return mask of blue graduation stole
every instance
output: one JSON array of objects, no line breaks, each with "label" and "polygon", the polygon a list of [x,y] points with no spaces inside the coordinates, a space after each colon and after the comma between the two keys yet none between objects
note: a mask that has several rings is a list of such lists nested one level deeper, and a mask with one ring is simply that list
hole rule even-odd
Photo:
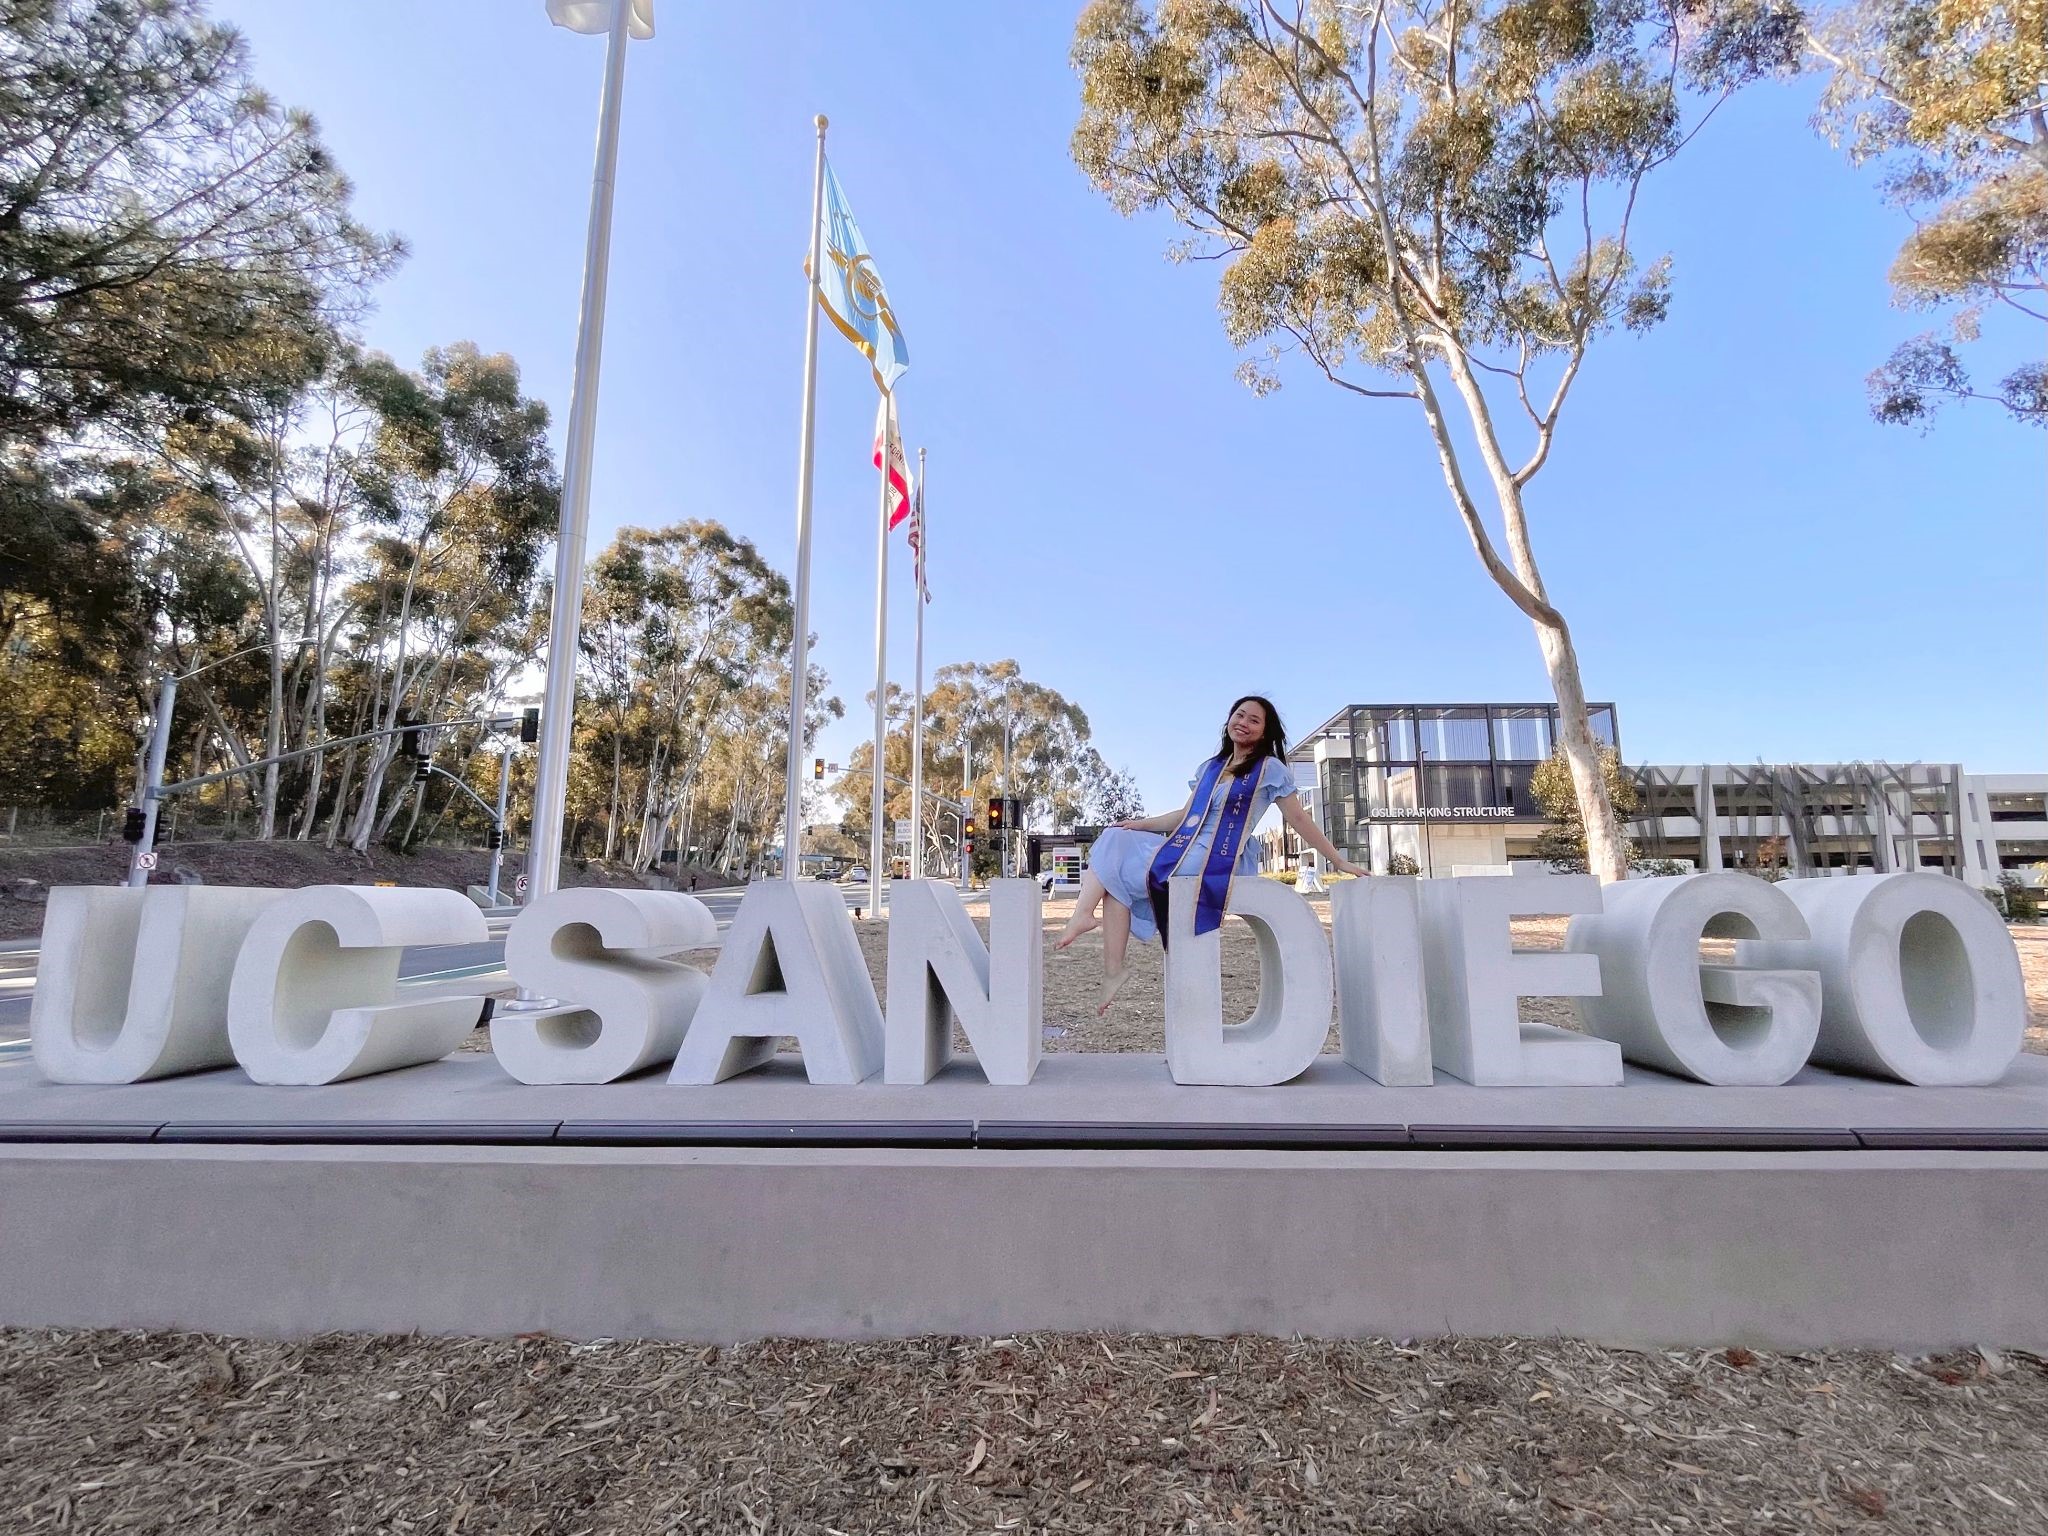
[{"label": "blue graduation stole", "polygon": [[[1221,814],[1219,826],[1201,876],[1194,930],[1198,936],[1219,929],[1239,849],[1249,818],[1250,808],[1264,770],[1263,758],[1256,767],[1232,779]],[[1203,768],[1183,822],[1157,853],[1148,873],[1148,886],[1163,892],[1202,825],[1225,764],[1221,757],[1210,759]]]}]

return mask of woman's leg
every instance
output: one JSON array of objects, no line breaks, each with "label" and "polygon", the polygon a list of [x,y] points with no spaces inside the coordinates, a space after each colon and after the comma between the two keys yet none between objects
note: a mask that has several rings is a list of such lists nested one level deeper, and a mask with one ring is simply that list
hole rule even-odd
[{"label": "woman's leg", "polygon": [[1101,924],[1104,934],[1104,978],[1098,1000],[1098,1017],[1106,1016],[1128,973],[1127,951],[1131,928],[1131,910],[1117,899],[1106,897],[1102,904]]},{"label": "woman's leg", "polygon": [[1057,938],[1054,947],[1059,950],[1067,949],[1080,935],[1102,925],[1097,913],[1104,902],[1106,891],[1102,881],[1090,868],[1083,874],[1073,913]]}]

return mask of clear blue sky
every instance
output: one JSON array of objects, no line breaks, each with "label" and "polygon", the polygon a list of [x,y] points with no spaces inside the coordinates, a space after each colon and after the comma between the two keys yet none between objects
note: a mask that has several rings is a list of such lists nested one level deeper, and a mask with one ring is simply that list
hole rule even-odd
[{"label": "clear blue sky", "polygon": [[[1410,405],[1356,401],[1299,371],[1264,401],[1239,386],[1215,313],[1215,270],[1166,263],[1167,222],[1121,219],[1073,168],[1065,147],[1078,105],[1066,51],[1077,0],[1011,5],[793,3],[766,8],[657,0],[658,36],[630,52],[593,497],[593,547],[620,524],[715,516],[791,570],[813,113],[830,114],[832,156],[903,321],[914,363],[899,392],[907,440],[929,449],[932,548],[927,664],[1008,657],[1085,708],[1103,754],[1134,771],[1151,802],[1174,803],[1237,692],[1271,693],[1298,734],[1348,702],[1547,698],[1531,628],[1478,570]],[[1596,350],[1531,505],[1551,593],[1572,620],[1589,693],[1616,700],[1630,761],[1959,760],[1976,772],[2048,768],[2043,439],[1984,409],[1952,413],[1927,437],[1870,422],[1862,376],[1925,321],[1890,309],[1883,277],[1903,222],[1809,127],[1810,89],[1787,85],[1738,98],[1648,191],[1638,249],[1675,256],[1675,303],[1666,325]],[[413,256],[379,294],[366,339],[403,360],[464,337],[517,357],[529,389],[566,417],[603,43],[548,26],[541,0],[215,0],[250,40],[260,81],[318,116],[371,224],[405,234]],[[873,391],[862,358],[822,331],[812,628],[848,717],[819,746],[837,760],[861,738],[873,666]],[[893,680],[909,683],[911,602],[900,542],[891,619]],[[2012,336],[1986,365],[2025,354]]]}]

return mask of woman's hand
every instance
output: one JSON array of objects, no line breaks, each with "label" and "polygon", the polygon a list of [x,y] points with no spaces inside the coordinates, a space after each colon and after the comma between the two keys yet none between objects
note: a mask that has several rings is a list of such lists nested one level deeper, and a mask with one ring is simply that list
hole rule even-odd
[{"label": "woman's hand", "polygon": [[1331,862],[1336,871],[1343,874],[1356,877],[1369,877],[1369,871],[1350,861],[1342,858],[1334,858]]},{"label": "woman's hand", "polygon": [[1146,824],[1147,818],[1129,818],[1112,823],[1115,828],[1126,830],[1147,830]]}]

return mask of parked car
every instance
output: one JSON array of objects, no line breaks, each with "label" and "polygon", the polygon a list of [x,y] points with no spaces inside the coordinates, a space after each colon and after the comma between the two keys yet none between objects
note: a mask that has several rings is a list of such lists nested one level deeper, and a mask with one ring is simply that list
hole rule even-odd
[{"label": "parked car", "polygon": [[841,879],[847,883],[859,883],[866,882],[869,878],[869,873],[866,867],[856,865],[849,869]]}]

